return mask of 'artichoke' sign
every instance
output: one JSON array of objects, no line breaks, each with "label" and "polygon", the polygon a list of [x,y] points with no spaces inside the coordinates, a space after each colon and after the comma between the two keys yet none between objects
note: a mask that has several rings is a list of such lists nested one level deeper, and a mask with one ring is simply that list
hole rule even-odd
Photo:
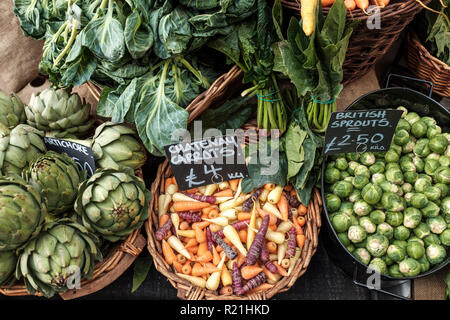
[{"label": "'artichoke' sign", "polygon": [[67,140],[49,137],[45,137],[44,142],[48,150],[54,151],[58,153],[65,153],[69,155],[77,164],[81,170],[86,170],[88,177],[92,176],[96,169],[95,165],[95,161],[93,152],[91,148],[79,143]]}]

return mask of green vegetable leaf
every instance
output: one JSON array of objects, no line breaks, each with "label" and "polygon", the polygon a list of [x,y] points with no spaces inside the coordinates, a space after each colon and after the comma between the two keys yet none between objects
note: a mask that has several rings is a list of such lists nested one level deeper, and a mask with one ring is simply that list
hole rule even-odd
[{"label": "green vegetable leaf", "polygon": [[137,59],[141,58],[149,51],[153,44],[154,39],[153,34],[150,27],[143,21],[137,9],[135,9],[127,18],[124,32],[125,38],[125,42],[129,52],[133,59]]},{"label": "green vegetable leaf", "polygon": [[304,140],[307,136],[307,132],[303,130],[296,124],[292,122],[287,131],[285,136],[286,142],[286,154],[288,162],[288,170],[287,179],[291,178],[297,174],[303,165],[305,158],[305,151],[303,145]]},{"label": "green vegetable leaf", "polygon": [[141,285],[144,282],[153,263],[152,257],[150,256],[140,256],[134,261],[134,266],[133,283],[131,293],[135,292]]}]

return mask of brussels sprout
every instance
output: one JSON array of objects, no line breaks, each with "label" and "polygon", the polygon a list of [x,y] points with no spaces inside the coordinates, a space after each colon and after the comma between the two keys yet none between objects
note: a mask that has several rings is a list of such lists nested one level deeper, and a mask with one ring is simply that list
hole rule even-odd
[{"label": "brussels sprout", "polygon": [[421,209],[421,211],[424,217],[429,218],[437,217],[439,215],[440,209],[434,202],[428,202],[426,206],[425,207]]},{"label": "brussels sprout", "polygon": [[425,247],[417,242],[413,242],[407,245],[406,251],[409,257],[416,259],[416,260],[420,258],[425,254]]},{"label": "brussels sprout", "polygon": [[[427,180],[430,184],[433,182],[433,178],[430,176],[424,173],[419,173],[419,179],[423,179]],[[422,192],[424,191],[419,191]]]},{"label": "brussels sprout", "polygon": [[411,192],[408,192],[410,193],[406,193],[404,196],[404,199],[408,206],[409,206],[413,195],[415,194]]},{"label": "brussels sprout", "polygon": [[342,232],[344,233],[338,233],[337,235],[342,244],[345,246],[351,245],[351,243],[349,239],[348,240],[347,232]]},{"label": "brussels sprout", "polygon": [[367,238],[362,241],[357,243],[354,243],[355,248],[365,248],[367,243]]},{"label": "brussels sprout", "polygon": [[406,250],[407,245],[407,241],[403,240],[395,240],[391,243],[394,244],[400,247],[405,250]]},{"label": "brussels sprout", "polygon": [[368,268],[378,273],[382,274],[386,274],[387,272],[387,266],[385,262],[381,259],[379,258],[375,258],[369,263]]},{"label": "brussels sprout", "polygon": [[448,140],[447,139],[444,135],[440,134],[437,134],[430,139],[429,140],[429,148],[430,150],[439,154],[444,154],[449,144]]},{"label": "brussels sprout", "polygon": [[367,176],[366,175],[362,175],[360,174],[355,176],[352,182],[353,186],[357,189],[361,189],[370,182]]},{"label": "brussels sprout", "polygon": [[354,161],[350,161],[348,164],[347,172],[352,175],[354,175],[354,171],[360,164],[358,162]]},{"label": "brussels sprout", "polygon": [[419,172],[423,172],[425,164],[424,160],[422,159],[418,156],[414,156],[412,159],[413,162],[416,168],[416,171]]},{"label": "brussels sprout", "polygon": [[450,184],[450,167],[446,166],[441,166],[435,170],[434,173],[434,179],[436,183],[449,184]]},{"label": "brussels sprout", "polygon": [[378,234],[371,235],[367,237],[367,241],[366,248],[370,253],[373,257],[379,257],[383,256],[386,252],[389,245],[389,241],[387,237],[383,235],[376,233]]},{"label": "brussels sprout", "polygon": [[331,221],[334,228],[338,233],[347,231],[350,226],[350,219],[348,215],[341,213],[336,214],[338,215],[333,216],[332,221]]},{"label": "brussels sprout", "polygon": [[353,203],[346,201],[348,202],[342,202],[340,208],[339,207],[339,212],[343,213],[349,216],[353,214]]},{"label": "brussels sprout", "polygon": [[341,176],[341,172],[336,168],[334,167],[330,167],[332,168],[327,168],[325,171],[325,182],[329,184],[331,184],[335,183],[340,180]]},{"label": "brussels sprout", "polygon": [[441,127],[440,127],[436,125],[432,125],[428,127],[427,132],[427,138],[430,139],[438,134],[441,134],[442,130]]},{"label": "brussels sprout", "polygon": [[371,212],[369,217],[372,222],[377,225],[383,223],[385,220],[386,216],[384,212],[380,210],[375,210]]},{"label": "brussels sprout", "polygon": [[442,262],[446,257],[447,256],[445,248],[441,245],[436,244],[432,244],[427,247],[426,252],[426,256],[428,260],[431,264],[438,264]]},{"label": "brussels sprout", "polygon": [[365,152],[361,154],[360,157],[359,161],[364,165],[367,166],[373,165],[374,164],[376,159],[374,154],[371,152]]},{"label": "brussels sprout", "polygon": [[394,143],[401,146],[405,145],[408,141],[410,137],[408,131],[404,129],[399,129],[401,130],[397,130],[394,135]]},{"label": "brussels sprout", "polygon": [[402,261],[406,256],[406,252],[405,249],[397,245],[393,244],[392,244],[388,247],[387,252],[387,256],[392,260],[396,262]]},{"label": "brussels sprout", "polygon": [[399,163],[395,162],[391,162],[393,163],[387,163],[385,167],[385,171],[386,171],[390,169],[394,169],[392,168],[399,169],[400,171],[400,167]]},{"label": "brussels sprout", "polygon": [[400,119],[397,125],[396,130],[397,131],[398,131],[403,129],[409,132],[411,128],[411,124],[410,126],[409,122],[404,119]]},{"label": "brussels sprout", "polygon": [[407,243],[408,245],[414,242],[416,242],[422,245],[423,246],[425,246],[425,244],[423,240],[416,236],[411,236],[407,241]]},{"label": "brussels sprout", "polygon": [[353,177],[349,175],[349,176],[346,177],[342,180],[350,182],[351,184],[353,181],[354,177]]},{"label": "brussels sprout", "polygon": [[405,183],[401,186],[401,190],[402,189],[404,193],[407,193],[412,191],[413,187],[410,183]]},{"label": "brussels sprout", "polygon": [[413,124],[421,119],[419,115],[415,112],[408,112],[404,119],[411,125],[413,125]]},{"label": "brussels sprout", "polygon": [[418,177],[418,173],[411,171],[406,171],[408,172],[404,172],[404,179],[406,183],[414,184],[417,181]]},{"label": "brussels sprout", "polygon": [[393,238],[394,232],[394,230],[392,226],[385,222],[381,223],[382,224],[377,225],[376,232],[377,234],[382,235],[389,239],[389,240]]},{"label": "brussels sprout", "polygon": [[441,199],[446,197],[448,193],[448,189],[447,185],[446,185],[442,183],[438,183],[434,185],[435,187],[439,188],[441,193],[441,197],[440,197]]},{"label": "brussels sprout", "polygon": [[379,202],[383,193],[381,188],[377,185],[376,185],[369,183],[363,189],[361,193],[362,198],[369,204],[373,205]]},{"label": "brussels sprout", "polygon": [[410,230],[406,227],[402,225],[401,226],[397,226],[394,230],[394,238],[397,240],[407,240],[410,236]]},{"label": "brussels sprout", "polygon": [[344,180],[348,177],[350,177],[350,174],[346,171],[341,171],[340,176],[341,174],[341,180]]},{"label": "brussels sprout", "polygon": [[429,147],[429,139],[425,138],[424,138],[417,140],[417,141],[413,150],[414,154],[421,157],[425,157],[429,155],[431,153],[431,149]]},{"label": "brussels sprout", "polygon": [[450,246],[450,229],[446,229],[441,233],[439,237],[442,244],[448,247]]},{"label": "brussels sprout", "polygon": [[340,181],[336,183],[334,188],[334,192],[337,196],[341,198],[345,198],[349,196],[353,190],[353,186],[352,183],[349,182],[344,180],[345,181]]},{"label": "brussels sprout", "polygon": [[341,201],[339,197],[333,194],[330,194],[330,193],[326,195],[325,200],[326,206],[328,211],[331,212],[333,212],[338,211],[341,205]]},{"label": "brussels sprout", "polygon": [[360,154],[356,152],[352,152],[354,153],[346,153],[345,155],[348,161],[358,161],[360,157]]},{"label": "brussels sprout", "polygon": [[[411,205],[416,208],[421,209],[427,206],[428,202],[428,200],[424,194],[420,193],[414,193],[411,199]],[[416,189],[417,191],[417,188]]]},{"label": "brussels sprout", "polygon": [[371,179],[369,180],[374,184],[379,184],[386,181],[386,179],[385,175],[380,172],[379,174],[378,172],[373,174]]},{"label": "brussels sprout", "polygon": [[413,152],[414,147],[417,140],[413,137],[409,137],[408,141],[402,147],[402,153],[406,153],[408,154],[412,152]]},{"label": "brussels sprout", "polygon": [[401,161],[400,163],[400,167],[403,173],[408,172],[416,172],[416,168],[411,158],[409,161]]},{"label": "brussels sprout", "polygon": [[365,265],[368,265],[371,259],[371,256],[369,252],[364,248],[357,248],[353,253],[354,257],[359,261]]},{"label": "brussels sprout", "polygon": [[412,161],[412,160],[414,156],[414,154],[412,153],[406,153],[408,154],[404,154],[400,157],[399,161],[401,162],[402,161]]},{"label": "brussels sprout", "polygon": [[436,125],[437,122],[436,121],[434,118],[427,116],[425,116],[421,118],[421,122],[422,120],[427,126],[428,127],[434,125]]},{"label": "brussels sprout", "polygon": [[363,216],[367,215],[372,211],[372,207],[366,202],[363,200],[359,200],[355,202],[353,206],[353,211],[359,216]]},{"label": "brussels sprout", "polygon": [[382,162],[378,161],[369,167],[369,170],[372,175],[377,174],[382,174],[384,172],[385,168],[385,164]]},{"label": "brussels sprout", "polygon": [[440,155],[436,153],[432,152],[434,153],[430,153],[425,159],[425,161],[428,160],[438,160],[439,162],[440,156]]},{"label": "brussels sprout", "polygon": [[440,234],[445,230],[447,229],[447,224],[443,217],[442,216],[438,216],[436,217],[428,218],[426,222],[432,233],[436,234]]},{"label": "brussels sprout", "polygon": [[399,268],[399,264],[393,264],[395,265],[390,266],[388,272],[388,273],[391,277],[402,278],[403,276],[404,275],[401,273]]},{"label": "brussels sprout", "polygon": [[387,266],[389,266],[395,263],[394,259],[393,261],[387,254],[381,257],[381,259],[385,262]]},{"label": "brussels sprout", "polygon": [[441,189],[435,186],[426,186],[423,192],[427,199],[433,201],[439,200],[441,197]]},{"label": "brussels sprout", "polygon": [[386,214],[386,222],[391,225],[391,226],[396,227],[401,225],[403,221],[403,213],[401,212],[387,211]]},{"label": "brussels sprout", "polygon": [[365,229],[358,225],[359,226],[350,226],[350,228],[348,230],[348,236],[349,240],[353,243],[359,243],[365,240],[367,236],[367,231],[366,233]]},{"label": "brussels sprout", "polygon": [[385,161],[389,163],[394,163],[398,162],[400,157],[398,152],[394,151],[396,150],[390,149],[386,152],[385,157]]},{"label": "brussels sprout", "polygon": [[441,241],[438,235],[433,233],[427,236],[423,239],[424,242],[426,247],[427,247],[432,244],[441,244]]},{"label": "brussels sprout", "polygon": [[408,207],[404,212],[404,214],[403,225],[408,228],[413,229],[417,227],[421,221],[422,217],[422,214],[420,210],[416,208],[412,207]]},{"label": "brussels sprout", "polygon": [[426,174],[430,175],[434,175],[436,171],[440,166],[440,164],[438,160],[432,159],[428,159],[425,161],[425,165],[424,170]]},{"label": "brussels sprout", "polygon": [[412,258],[407,258],[405,259],[399,263],[399,269],[401,273],[405,276],[410,277],[419,275],[421,272],[421,267],[420,263],[416,260]]},{"label": "brussels sprout", "polygon": [[441,156],[438,160],[441,166],[445,167],[449,167],[450,165],[450,156]]},{"label": "brussels sprout", "polygon": [[410,131],[413,136],[417,138],[420,138],[426,135],[427,133],[428,125],[427,127],[426,123],[421,120],[419,120],[412,124],[411,129],[411,131]]},{"label": "brussels sprout", "polygon": [[428,261],[426,257],[426,255],[425,255],[421,257],[418,261],[421,266],[421,272],[423,273],[429,270],[430,268],[430,263]]},{"label": "brussels sprout", "polygon": [[368,168],[364,165],[358,165],[354,170],[354,174],[355,176],[359,175],[363,175],[367,176],[368,180],[370,178],[371,174]]},{"label": "brussels sprout", "polygon": [[347,160],[343,157],[342,157],[335,160],[335,167],[340,170],[343,170],[341,171],[347,170],[348,166],[348,164]]},{"label": "brussels sprout", "polygon": [[387,170],[385,174],[387,181],[391,182],[395,184],[399,185],[404,183],[403,175],[400,169],[392,168],[391,168]]},{"label": "brussels sprout", "polygon": [[413,229],[414,234],[419,238],[422,239],[429,235],[430,234],[430,230],[429,226],[425,223],[421,222],[417,227]]},{"label": "brussels sprout", "polygon": [[334,168],[335,166],[335,161],[328,161],[326,167],[327,168]]},{"label": "brussels sprout", "polygon": [[414,188],[416,192],[423,193],[427,187],[431,186],[431,180],[430,182],[428,178],[426,178],[422,175],[423,176],[419,176],[419,177],[414,184]]},{"label": "brussels sprout", "polygon": [[381,201],[384,208],[390,211],[396,211],[394,212],[403,211],[404,209],[404,205],[402,200],[397,194],[390,192],[385,192],[382,196],[382,197]]},{"label": "brussels sprout", "polygon": [[348,200],[353,203],[354,203],[359,200],[362,199],[361,195],[361,191],[357,189],[355,189],[349,196]]},{"label": "brussels sprout", "polygon": [[442,211],[445,215],[449,215],[450,213],[450,197],[446,197],[442,200],[441,205],[440,207]]},{"label": "brussels sprout", "polygon": [[346,249],[351,253],[353,253],[355,251],[356,247],[352,244],[351,244],[347,246],[346,245]]},{"label": "brussels sprout", "polygon": [[383,181],[378,184],[384,192],[389,193],[397,193],[399,189],[400,188],[396,185],[388,181]]},{"label": "brussels sprout", "polygon": [[365,229],[367,233],[372,234],[370,233],[375,233],[377,229],[376,225],[371,221],[369,217],[361,217],[359,221],[359,224]]}]

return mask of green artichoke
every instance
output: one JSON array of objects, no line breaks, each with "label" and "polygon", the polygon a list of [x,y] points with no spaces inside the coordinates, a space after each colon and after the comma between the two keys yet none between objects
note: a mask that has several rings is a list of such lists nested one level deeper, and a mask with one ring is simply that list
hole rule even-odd
[{"label": "green artichoke", "polygon": [[57,292],[63,292],[75,287],[76,281],[82,278],[89,279],[93,274],[95,260],[102,260],[102,255],[97,245],[100,240],[94,235],[89,233],[85,227],[68,219],[60,219],[53,222],[45,224],[41,233],[34,239],[28,243],[20,255],[16,271],[16,279],[23,278],[28,291],[33,294],[38,291],[46,297],[51,297]]},{"label": "green artichoke", "polygon": [[78,167],[74,160],[64,153],[60,154],[49,150],[45,155],[40,156],[33,161],[23,174],[25,179],[29,181],[31,180],[37,183],[41,188],[42,195],[47,198],[47,205],[48,213],[52,215],[58,215],[72,209],[73,205],[78,193],[79,184],[86,179],[86,171],[81,171]]},{"label": "green artichoke", "polygon": [[24,124],[20,124],[13,129],[9,134],[0,133],[0,174],[5,175],[12,173],[21,174],[22,170],[38,155],[46,152],[46,148],[43,139],[44,133],[30,126]]},{"label": "green artichoke", "polygon": [[4,284],[5,283],[10,279],[14,272],[16,268],[16,264],[17,258],[14,252],[12,251],[8,251],[4,252],[0,252],[0,285]]},{"label": "green artichoke", "polygon": [[132,129],[123,125],[108,122],[99,126],[95,132],[92,143],[92,147],[98,168],[109,168],[117,170],[123,166],[135,169],[142,167],[147,158],[145,148],[136,137],[136,132]]},{"label": "green artichoke", "polygon": [[100,169],[96,171],[92,177],[85,181],[80,186],[78,196],[75,203],[75,210],[80,217],[85,227],[100,234],[105,239],[114,242],[125,238],[132,232],[140,228],[148,216],[148,207],[150,199],[150,193],[146,189],[143,181],[134,175],[132,170],[128,168],[122,168],[121,171],[110,169]]},{"label": "green artichoke", "polygon": [[19,124],[24,123],[26,119],[25,115],[24,106],[22,102],[18,96],[14,95],[11,97],[1,92],[0,93],[0,123],[4,125],[10,129],[12,129]]},{"label": "green artichoke", "polygon": [[29,106],[24,107],[28,124],[40,130],[48,132],[52,132],[52,136],[57,137],[64,137],[68,134],[74,134],[78,136],[84,135],[91,129],[94,119],[90,118],[90,105],[85,103],[81,99],[78,94],[74,94],[70,95],[65,89],[56,89],[49,88],[37,95],[33,94],[30,100]]},{"label": "green artichoke", "polygon": [[0,178],[0,251],[4,251],[15,250],[37,235],[42,227],[46,213],[46,200],[41,195],[37,188],[29,184],[17,175]]}]

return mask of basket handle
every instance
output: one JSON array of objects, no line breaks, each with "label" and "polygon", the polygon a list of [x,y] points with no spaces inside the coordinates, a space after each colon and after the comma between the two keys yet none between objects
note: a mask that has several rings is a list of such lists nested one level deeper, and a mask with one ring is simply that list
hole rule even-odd
[{"label": "basket handle", "polygon": [[358,269],[358,265],[355,263],[354,271],[353,276],[353,283],[358,286],[368,289],[373,300],[378,300],[378,298],[377,293],[381,293],[384,294],[403,300],[411,300],[413,299],[400,295],[398,295],[382,289],[378,289],[367,285],[367,284],[362,283],[357,280]]},{"label": "basket handle", "polygon": [[401,78],[406,80],[419,82],[428,84],[430,86],[430,90],[428,94],[429,97],[431,97],[433,92],[433,88],[434,88],[433,84],[431,81],[415,78],[398,74],[390,73],[387,79],[385,88],[389,88],[391,79],[393,77]]}]

